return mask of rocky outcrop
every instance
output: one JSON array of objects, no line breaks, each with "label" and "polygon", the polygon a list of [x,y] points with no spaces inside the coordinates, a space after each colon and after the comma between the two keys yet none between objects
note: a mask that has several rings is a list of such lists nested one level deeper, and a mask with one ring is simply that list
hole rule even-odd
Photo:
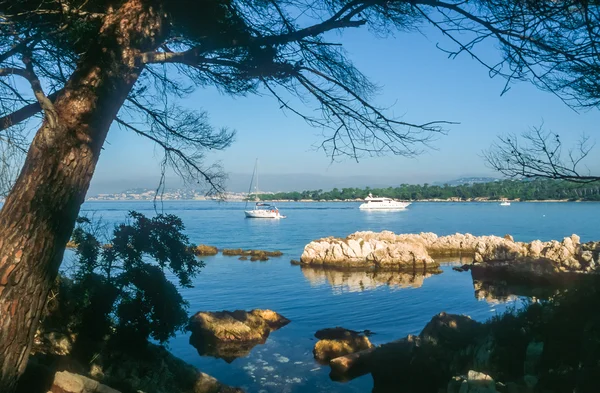
[{"label": "rocky outcrop", "polygon": [[314,345],[313,354],[316,360],[327,363],[332,359],[349,354],[372,348],[373,346],[366,335],[362,333],[340,327],[321,329],[315,333],[315,337],[320,340]]},{"label": "rocky outcrop", "polygon": [[189,341],[198,351],[200,355],[221,358],[229,362],[238,357],[246,356],[254,346],[265,343],[271,331],[276,330],[290,323],[288,319],[273,311],[256,309],[248,312],[242,310],[214,312],[199,312],[191,317],[188,329],[193,333]]},{"label": "rocky outcrop", "polygon": [[439,272],[430,273],[397,271],[385,270],[373,270],[365,271],[354,269],[341,269],[306,266],[302,266],[301,269],[304,276],[312,284],[317,285],[325,283],[335,288],[339,288],[351,292],[358,292],[372,290],[384,286],[394,289],[409,288],[418,288],[422,286],[425,279]]},{"label": "rocky outcrop", "polygon": [[223,384],[215,378],[200,371],[191,365],[174,356],[164,348],[154,345],[150,345],[135,356],[125,353],[113,352],[93,364],[90,371],[90,376],[124,392],[169,393],[244,393],[241,389],[228,386]]},{"label": "rocky outcrop", "polygon": [[195,255],[200,256],[209,256],[216,255],[218,252],[218,248],[214,246],[206,245],[202,244],[197,246],[196,246],[193,251]]},{"label": "rocky outcrop", "polygon": [[453,378],[449,383],[447,389],[447,393],[497,393],[495,381],[490,376],[483,373],[472,370],[469,370],[466,376],[461,376]]},{"label": "rocky outcrop", "polygon": [[275,250],[277,251],[255,250],[233,249],[223,249],[222,251],[223,255],[230,256],[254,256],[279,257],[283,255],[282,251]]},{"label": "rocky outcrop", "polygon": [[56,372],[51,388],[48,393],[120,393],[120,392],[87,377],[78,374],[74,374],[66,371]]},{"label": "rocky outcrop", "polygon": [[334,267],[390,269],[399,270],[417,270],[438,269],[439,265],[430,257],[423,243],[418,241],[398,241],[396,235],[389,231],[385,231],[378,234],[371,232],[358,232],[343,239],[330,237],[311,242],[305,248],[300,260],[302,264]]},{"label": "rocky outcrop", "polygon": [[301,264],[316,266],[427,271],[436,270],[439,266],[434,257],[454,255],[472,255],[474,266],[487,269],[505,270],[515,273],[528,273],[538,276],[551,275],[555,273],[586,273],[600,271],[600,243],[593,242],[581,244],[578,235],[564,238],[561,242],[556,241],[542,242],[537,240],[530,243],[516,242],[509,234],[503,237],[493,236],[474,236],[470,234],[457,234],[446,236],[438,236],[432,233],[410,234],[397,235],[389,231],[377,232],[357,232],[344,239],[330,237],[317,240],[306,245],[301,258]]},{"label": "rocky outcrop", "polygon": [[461,366],[465,363],[466,353],[464,349],[473,344],[482,330],[482,324],[475,321],[466,316],[441,313],[432,318],[422,331],[419,336],[410,335],[402,339],[395,341],[370,349],[331,360],[332,378],[341,380],[355,377],[371,372],[375,382],[375,391],[386,392],[397,391],[399,386],[406,387],[407,392],[414,391],[409,388],[417,385],[424,392],[436,392],[438,388],[461,370]]},{"label": "rocky outcrop", "polygon": [[173,355],[163,347],[149,344],[135,352],[126,352],[113,348],[103,350],[90,362],[79,363],[72,355],[60,356],[39,352],[30,357],[28,366],[17,388],[17,393],[49,392],[56,393],[102,393],[135,392],[158,393],[244,393],[241,389],[227,386]]},{"label": "rocky outcrop", "polygon": [[253,250],[235,249],[223,249],[222,254],[226,256],[240,256],[239,260],[247,260],[249,257],[251,261],[265,261],[269,260],[269,257],[279,257],[284,254],[280,251]]}]

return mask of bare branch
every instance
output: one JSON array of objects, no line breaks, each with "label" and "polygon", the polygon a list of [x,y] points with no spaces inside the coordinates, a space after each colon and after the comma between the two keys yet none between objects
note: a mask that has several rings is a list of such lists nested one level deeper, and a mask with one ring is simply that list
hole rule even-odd
[{"label": "bare branch", "polygon": [[588,183],[600,180],[600,176],[596,176],[580,172],[579,167],[595,146],[586,135],[582,136],[576,147],[568,151],[568,159],[564,160],[561,156],[563,146],[559,135],[546,131],[540,126],[522,134],[523,144],[516,135],[501,136],[491,148],[482,154],[490,167],[511,178],[543,178],[558,179],[581,183]]}]

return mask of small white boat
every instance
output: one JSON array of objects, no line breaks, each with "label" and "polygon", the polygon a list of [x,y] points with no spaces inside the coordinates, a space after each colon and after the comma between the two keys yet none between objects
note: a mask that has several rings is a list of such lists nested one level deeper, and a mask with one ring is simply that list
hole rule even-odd
[{"label": "small white boat", "polygon": [[245,211],[246,218],[264,218],[277,219],[286,218],[286,216],[281,215],[277,207],[276,206],[264,203],[256,203],[254,209]]},{"label": "small white boat", "polygon": [[371,193],[367,196],[369,197],[365,198],[365,202],[359,206],[360,209],[369,210],[402,210],[409,206],[411,202],[401,202],[390,198],[380,197],[373,197]]},{"label": "small white boat", "polygon": [[511,204],[511,203],[507,201],[502,201],[504,202],[500,203],[500,206],[510,206]]},{"label": "small white boat", "polygon": [[[281,215],[277,207],[273,205],[266,203],[258,202],[258,197],[259,193],[258,188],[258,160],[257,158],[255,165],[249,189],[248,196],[250,196],[255,176],[256,180],[254,192],[257,203],[255,205],[253,209],[244,211],[246,218],[257,218],[276,219],[281,219],[287,216]],[[247,208],[248,203],[247,201],[245,209]]]}]

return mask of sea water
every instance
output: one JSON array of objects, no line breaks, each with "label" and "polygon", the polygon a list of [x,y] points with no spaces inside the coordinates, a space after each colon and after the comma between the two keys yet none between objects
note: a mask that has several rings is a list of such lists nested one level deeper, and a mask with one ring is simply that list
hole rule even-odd
[{"label": "sea water", "polygon": [[421,277],[414,277],[392,273],[380,274],[305,269],[290,265],[290,259],[299,259],[305,245],[312,240],[328,236],[345,236],[356,231],[374,231],[389,230],[399,233],[433,232],[439,235],[468,232],[477,235],[511,235],[518,241],[561,239],[576,232],[585,241],[600,239],[600,227],[594,219],[600,210],[600,203],[514,203],[510,206],[501,206],[497,203],[413,203],[405,211],[373,212],[358,210],[359,203],[279,203],[278,207],[287,220],[244,219],[244,202],[170,201],[156,204],[143,201],[121,202],[88,202],[83,205],[82,214],[99,218],[110,225],[122,222],[131,209],[149,215],[161,212],[179,215],[186,225],[186,232],[192,242],[226,248],[247,248],[283,251],[284,255],[265,262],[241,261],[237,258],[220,255],[202,258],[206,265],[195,279],[193,288],[180,290],[190,305],[189,312],[265,308],[276,311],[291,320],[290,324],[272,333],[265,344],[254,347],[248,356],[230,362],[201,355],[189,343],[189,334],[182,333],[168,343],[168,347],[173,354],[227,384],[241,387],[248,393],[277,392],[370,392],[373,379],[368,375],[343,383],[330,381],[328,367],[314,361],[312,351],[315,342],[314,333],[319,329],[338,326],[356,330],[367,329],[375,333],[370,338],[375,345],[419,333],[433,315],[443,311],[468,315],[477,320],[483,321],[512,307],[519,307],[523,300],[518,297],[482,300],[476,298],[470,273],[460,273],[442,265],[443,274]]}]

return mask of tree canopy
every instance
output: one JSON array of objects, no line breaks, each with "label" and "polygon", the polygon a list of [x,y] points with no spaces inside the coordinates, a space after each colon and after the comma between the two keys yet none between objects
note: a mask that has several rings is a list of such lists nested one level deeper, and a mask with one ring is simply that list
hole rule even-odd
[{"label": "tree canopy", "polygon": [[[429,119],[413,122],[388,115],[384,109],[370,103],[376,89],[352,63],[336,38],[327,33],[331,31],[367,26],[376,33],[387,35],[394,30],[407,31],[429,24],[440,30],[455,45],[443,48],[452,57],[466,52],[488,68],[491,76],[501,75],[507,79],[507,88],[513,79],[529,79],[541,88],[551,91],[573,106],[594,107],[599,103],[598,5],[583,1],[537,1],[531,2],[488,0],[471,1],[309,0],[246,0],[160,1],[139,1],[139,6],[161,16],[154,22],[159,24],[152,50],[130,47],[119,61],[129,61],[143,70],[115,119],[119,126],[155,142],[164,152],[164,166],[169,165],[188,180],[206,182],[212,187],[219,189],[223,175],[216,166],[203,166],[202,159],[207,149],[222,149],[230,145],[234,137],[234,131],[210,126],[206,113],[182,108],[178,103],[195,88],[213,86],[228,94],[239,95],[269,93],[276,97],[281,108],[302,117],[312,125],[325,129],[322,147],[333,157],[391,153],[411,156],[417,154],[434,135],[444,131],[444,122]],[[14,127],[32,116],[54,117],[53,100],[62,93],[79,64],[87,59],[111,20],[128,1],[25,0],[20,2],[0,1],[0,10],[3,20],[0,33],[0,103],[4,117],[0,120],[5,164],[15,164],[15,156],[27,151],[27,141]],[[489,63],[478,55],[478,44],[489,39],[495,40],[502,54],[499,62]],[[115,34],[108,34],[103,46],[119,45]],[[22,83],[14,83],[13,78],[22,78],[31,88]],[[14,176],[16,171],[5,169],[6,174]]]},{"label": "tree canopy", "polygon": [[379,188],[334,188],[329,191],[318,190],[306,191],[281,192],[270,194],[260,194],[259,198],[266,201],[277,200],[320,200],[324,201],[364,199],[370,193],[376,196],[406,200],[449,199],[468,200],[479,199],[484,200],[517,199],[522,201],[537,200],[571,200],[600,201],[600,182],[577,184],[567,181],[559,181],[538,179],[532,181],[506,180],[483,183],[479,183],[455,185],[403,184],[395,187]]}]

